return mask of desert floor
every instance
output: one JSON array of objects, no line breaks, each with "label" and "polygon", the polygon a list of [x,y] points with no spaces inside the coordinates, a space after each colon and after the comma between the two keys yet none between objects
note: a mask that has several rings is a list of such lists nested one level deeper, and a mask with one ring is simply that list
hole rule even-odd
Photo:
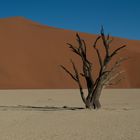
[{"label": "desert floor", "polygon": [[80,108],[84,107],[79,94],[79,90],[0,90],[0,140],[140,140],[140,89],[114,90],[107,89],[103,91],[101,98],[102,109],[93,111]]}]

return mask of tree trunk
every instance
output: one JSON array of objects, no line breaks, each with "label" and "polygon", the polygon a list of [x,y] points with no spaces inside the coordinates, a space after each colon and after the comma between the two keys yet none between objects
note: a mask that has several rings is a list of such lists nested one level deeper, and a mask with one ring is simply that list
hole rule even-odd
[{"label": "tree trunk", "polygon": [[92,102],[94,110],[95,109],[100,109],[101,107],[101,105],[99,99],[100,98],[96,99]]},{"label": "tree trunk", "polygon": [[92,97],[91,102],[92,106],[93,104],[94,109],[98,109],[101,108],[101,105],[99,100],[103,86],[100,82],[99,84],[95,90]]},{"label": "tree trunk", "polygon": [[97,109],[101,108],[101,105],[99,100],[103,86],[99,84],[99,86],[97,86],[94,92],[93,94],[92,92],[92,95],[89,99],[88,97],[85,104],[86,108],[93,109]]},{"label": "tree trunk", "polygon": [[101,107],[101,105],[99,99],[97,99],[91,102],[86,102],[85,107],[88,109],[100,109]]}]

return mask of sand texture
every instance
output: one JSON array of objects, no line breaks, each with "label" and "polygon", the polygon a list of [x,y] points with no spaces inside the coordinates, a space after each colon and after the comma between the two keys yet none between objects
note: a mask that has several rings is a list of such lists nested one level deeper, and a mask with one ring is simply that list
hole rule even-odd
[{"label": "sand texture", "polygon": [[[77,86],[70,77],[67,76],[64,72],[58,65],[62,64],[70,69],[71,69],[70,59],[73,59],[77,66],[78,70],[80,70],[81,62],[77,56],[73,54],[67,46],[66,43],[77,45],[76,38],[75,39],[76,32],[68,30],[60,29],[42,25],[38,23],[29,20],[21,17],[14,17],[12,18],[0,19],[0,89],[32,89],[36,88],[53,89],[66,89],[77,88]],[[136,40],[130,40],[122,38],[114,37],[111,47],[111,51],[125,44],[129,46],[123,50],[115,59],[122,57],[130,57],[129,61],[124,62],[121,68],[126,73],[122,76],[126,78],[118,84],[115,88],[140,88],[140,46],[140,41]],[[79,33],[81,38],[85,39],[87,45],[87,49],[88,55],[93,65],[94,74],[96,77],[99,67],[96,53],[92,46],[97,36],[98,35],[94,35],[85,33]],[[100,41],[100,43],[96,46],[98,46],[100,50],[104,50]],[[102,57],[104,54],[102,52]]]},{"label": "sand texture", "polygon": [[78,90],[1,90],[0,93],[0,140],[139,140],[140,138],[140,90],[131,89],[123,90],[112,90],[104,90],[101,97],[102,109],[97,111],[85,110],[81,101]]}]

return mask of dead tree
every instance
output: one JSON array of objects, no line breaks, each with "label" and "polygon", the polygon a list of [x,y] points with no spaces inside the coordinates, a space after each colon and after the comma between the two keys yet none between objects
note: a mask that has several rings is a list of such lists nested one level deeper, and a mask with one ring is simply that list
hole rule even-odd
[{"label": "dead tree", "polygon": [[[68,44],[69,48],[77,55],[81,58],[82,62],[82,73],[79,73],[73,61],[71,59],[72,67],[73,65],[74,74],[67,69],[67,68],[62,65],[61,66],[71,77],[74,81],[76,81],[78,85],[80,90],[80,94],[82,99],[84,103],[86,108],[95,109],[99,109],[101,106],[99,99],[101,94],[102,89],[106,86],[114,84],[111,82],[118,77],[119,77],[122,72],[123,71],[116,71],[116,70],[125,59],[126,61],[126,58],[123,58],[116,61],[115,62],[112,66],[112,67],[108,69],[108,65],[114,56],[121,50],[127,46],[125,45],[124,45],[116,49],[112,52],[110,50],[110,45],[112,41],[109,35],[107,36],[105,36],[103,27],[102,26],[100,33],[100,34],[96,39],[93,45],[93,50],[94,48],[97,54],[100,67],[100,69],[98,75],[96,79],[93,77],[92,70],[92,63],[88,60],[87,55],[87,47],[85,42],[77,33],[76,35],[77,41],[79,46],[77,47],[73,46],[72,44]],[[102,41],[105,53],[105,57],[101,56],[101,53],[97,47],[97,43],[100,39]],[[84,79],[85,79],[88,92],[87,96],[85,96],[82,86],[80,78],[80,76],[84,77]],[[120,80],[119,78],[118,82]]]}]

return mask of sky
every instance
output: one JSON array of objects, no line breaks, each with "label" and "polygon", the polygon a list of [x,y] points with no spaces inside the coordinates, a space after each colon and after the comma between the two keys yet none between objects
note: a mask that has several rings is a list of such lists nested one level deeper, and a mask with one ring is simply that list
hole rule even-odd
[{"label": "sky", "polygon": [[130,39],[139,40],[140,40],[140,0],[0,0],[0,18],[12,17],[17,16],[22,16],[45,25],[61,28],[83,32],[95,34],[98,34],[102,25],[104,26],[105,31],[113,36],[116,36]]}]

